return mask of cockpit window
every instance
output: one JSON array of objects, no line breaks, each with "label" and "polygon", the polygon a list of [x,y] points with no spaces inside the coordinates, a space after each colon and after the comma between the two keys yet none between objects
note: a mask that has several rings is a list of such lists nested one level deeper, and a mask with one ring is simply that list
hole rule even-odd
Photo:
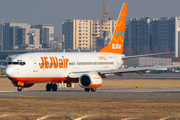
[{"label": "cockpit window", "polygon": [[25,65],[25,62],[20,62],[20,66],[21,64],[22,66]]},{"label": "cockpit window", "polygon": [[25,62],[9,62],[8,65],[12,64],[13,65],[21,65],[22,66],[26,64]]},{"label": "cockpit window", "polygon": [[13,62],[14,65],[18,65],[20,63],[18,62]]},{"label": "cockpit window", "polygon": [[12,62],[8,62],[8,66],[10,64],[12,64]]}]

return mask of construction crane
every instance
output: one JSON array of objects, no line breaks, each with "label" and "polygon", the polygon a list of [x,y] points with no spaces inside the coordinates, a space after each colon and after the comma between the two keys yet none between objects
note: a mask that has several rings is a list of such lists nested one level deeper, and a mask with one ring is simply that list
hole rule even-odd
[{"label": "construction crane", "polygon": [[102,0],[103,9],[102,22],[102,35],[105,30],[106,19],[106,15],[108,15],[107,11],[108,7],[108,5],[107,0],[105,4],[104,1],[104,0]]},{"label": "construction crane", "polygon": [[[106,1],[106,3],[104,3],[104,0],[102,0],[103,10],[102,20],[99,22],[100,26],[100,36],[96,38],[94,37],[98,34],[95,32],[97,32],[96,28],[97,30],[97,26],[95,26],[96,24],[94,19],[94,34],[93,32],[94,38],[93,36],[94,40],[93,39],[94,43],[93,45],[95,45],[93,47],[95,51],[95,47],[97,51],[98,50],[100,50],[96,48],[104,47],[104,43],[105,43],[103,39],[103,34],[105,30],[106,19],[106,15],[108,15],[107,11],[108,7],[108,5],[107,0]],[[101,42],[98,42],[99,41]]]}]

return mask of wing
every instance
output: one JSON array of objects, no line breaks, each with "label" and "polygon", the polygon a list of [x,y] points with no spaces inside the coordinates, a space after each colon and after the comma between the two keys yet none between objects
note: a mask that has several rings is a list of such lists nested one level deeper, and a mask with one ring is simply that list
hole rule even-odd
[{"label": "wing", "polygon": [[164,66],[148,67],[131,68],[127,69],[121,69],[107,70],[91,71],[76,72],[72,72],[68,74],[68,77],[73,78],[78,78],[82,75],[86,73],[94,73],[98,74],[102,77],[104,77],[109,74],[114,74],[120,76],[123,74],[121,73],[137,72],[135,73],[142,74],[142,71],[153,70],[153,69],[164,68],[169,68],[180,67],[180,65],[164,65]]}]

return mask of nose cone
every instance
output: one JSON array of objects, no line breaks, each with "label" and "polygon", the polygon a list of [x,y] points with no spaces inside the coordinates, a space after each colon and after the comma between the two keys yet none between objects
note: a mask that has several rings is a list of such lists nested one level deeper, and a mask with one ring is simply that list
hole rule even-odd
[{"label": "nose cone", "polygon": [[13,71],[12,67],[8,67],[8,65],[5,71],[6,76],[8,77],[12,77],[13,72],[16,72],[14,71]]}]

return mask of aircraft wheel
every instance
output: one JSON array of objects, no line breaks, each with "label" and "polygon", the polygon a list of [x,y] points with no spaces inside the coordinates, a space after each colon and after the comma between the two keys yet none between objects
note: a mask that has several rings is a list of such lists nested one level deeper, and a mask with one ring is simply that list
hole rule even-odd
[{"label": "aircraft wheel", "polygon": [[85,88],[85,92],[89,92],[91,90],[89,88]]},{"label": "aircraft wheel", "polygon": [[17,91],[23,91],[23,87],[19,87],[18,86]]},{"label": "aircraft wheel", "polygon": [[51,84],[47,84],[46,87],[46,91],[51,91],[52,85]]},{"label": "aircraft wheel", "polygon": [[91,92],[96,92],[96,88],[91,88]]},{"label": "aircraft wheel", "polygon": [[52,87],[52,91],[57,91],[57,84],[53,84]]}]

